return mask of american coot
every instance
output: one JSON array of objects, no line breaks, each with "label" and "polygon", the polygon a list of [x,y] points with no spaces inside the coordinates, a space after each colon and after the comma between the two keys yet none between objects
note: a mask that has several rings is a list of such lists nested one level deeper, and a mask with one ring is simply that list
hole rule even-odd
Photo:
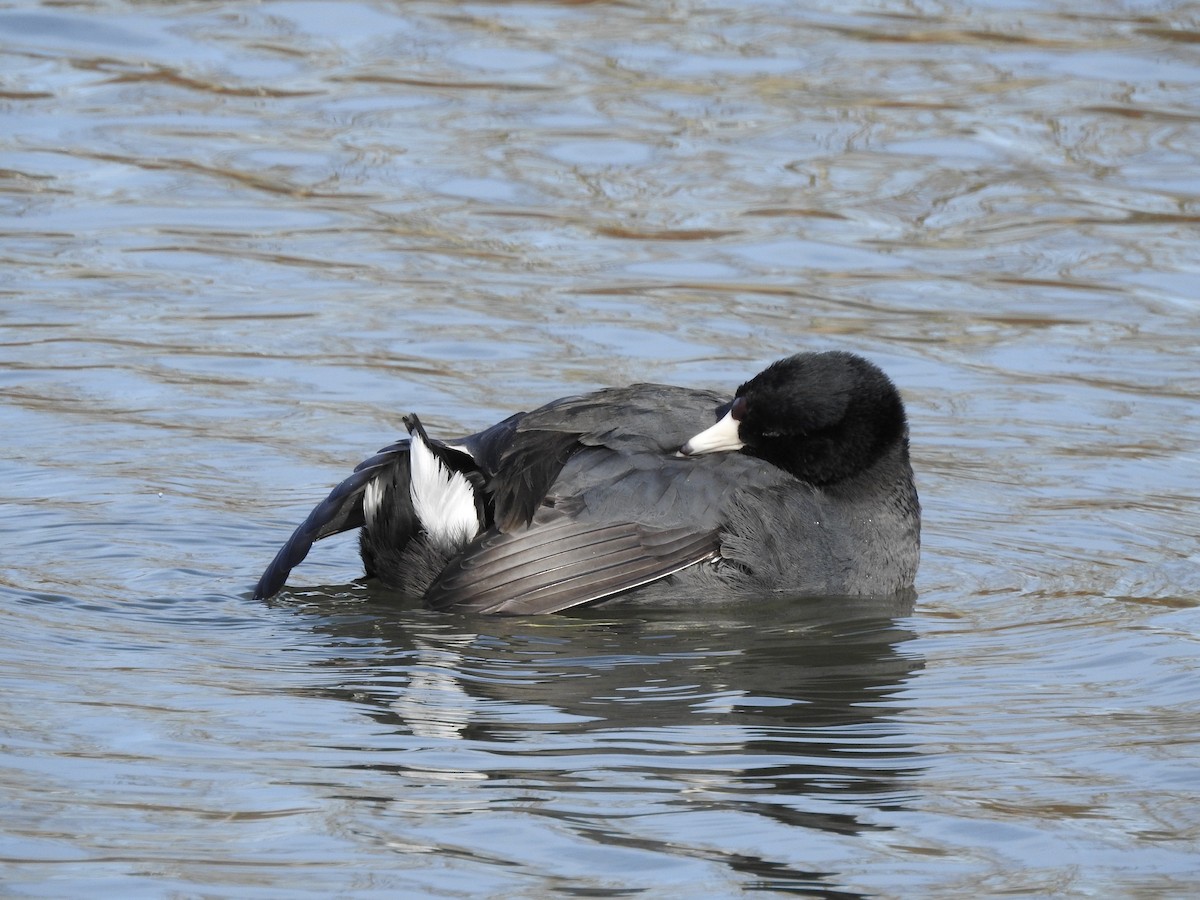
[{"label": "american coot", "polygon": [[777,591],[801,595],[890,595],[912,588],[919,558],[920,509],[909,459],[907,424],[902,401],[888,377],[869,361],[847,352],[800,353],[774,363],[737,389],[733,400],[714,392],[643,383],[564,398],[464,438],[444,441],[430,438],[415,415],[404,418],[409,436],[366,460],[313,511],[276,555],[257,585],[256,599],[274,595],[316,540],[361,526],[360,549],[366,573],[434,609],[535,615],[612,599],[698,602],[750,598]]}]

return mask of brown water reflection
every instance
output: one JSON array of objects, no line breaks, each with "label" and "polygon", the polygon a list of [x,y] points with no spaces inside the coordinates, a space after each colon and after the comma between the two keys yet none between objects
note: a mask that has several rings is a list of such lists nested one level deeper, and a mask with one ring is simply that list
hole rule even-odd
[{"label": "brown water reflection", "polygon": [[[5,550],[0,568],[5,885],[29,893],[430,894],[468,893],[730,894],[757,887],[815,895],[1194,894],[1200,820],[1195,808],[1198,490],[1197,113],[1196,15],[1190,5],[914,4],[278,3],[20,4],[0,11],[0,515]],[[247,589],[290,528],[357,460],[391,440],[412,408],[436,431],[465,431],[578,389],[642,379],[731,388],[774,356],[836,346],[870,355],[905,389],[926,516],[918,604],[861,625],[850,619],[607,616],[538,625],[454,622],[380,607],[387,600],[351,584],[360,571],[350,542],[319,548],[297,574],[297,593],[276,607],[250,604]]]},{"label": "brown water reflection", "polygon": [[[909,601],[833,600],[802,605],[769,597],[755,610],[713,610],[700,623],[693,614],[628,610],[617,618],[601,608],[581,616],[518,620],[399,615],[389,606],[365,607],[336,592],[306,592],[301,609],[334,651],[347,645],[372,646],[371,653],[335,667],[340,680],[319,693],[352,702],[394,736],[362,751],[362,764],[397,777],[396,796],[437,794],[447,781],[473,783],[490,815],[561,819],[583,842],[720,863],[752,877],[761,889],[832,891],[838,873],[807,870],[806,855],[773,830],[801,828],[848,836],[891,829],[880,813],[904,809],[923,761],[897,721],[904,708],[891,700],[923,663],[903,647],[914,635],[894,622],[913,609]],[[729,838],[682,847],[653,822],[667,816],[686,831],[695,819],[698,837],[728,818]],[[601,877],[584,862],[576,876]],[[417,830],[407,840],[437,842]]]}]

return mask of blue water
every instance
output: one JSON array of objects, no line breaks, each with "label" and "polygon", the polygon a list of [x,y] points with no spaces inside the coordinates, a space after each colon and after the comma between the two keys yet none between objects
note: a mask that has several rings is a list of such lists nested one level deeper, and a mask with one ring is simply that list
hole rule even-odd
[{"label": "blue water", "polygon": [[[1200,889],[1200,743],[1198,489],[1200,133],[1200,26],[1190,5],[1060,4],[157,3],[8,4],[0,13],[0,879],[11,896],[727,896],[760,891],[818,896],[1188,896]],[[769,360],[806,348],[860,351],[887,369],[907,399],[926,525],[916,604],[783,599],[759,609],[605,610],[535,619],[476,619],[398,608],[363,584],[352,538],[320,544],[275,601],[255,604],[250,587],[292,527],[355,463],[394,438],[412,409],[437,433],[462,432],[584,388],[650,379],[730,391]]]}]

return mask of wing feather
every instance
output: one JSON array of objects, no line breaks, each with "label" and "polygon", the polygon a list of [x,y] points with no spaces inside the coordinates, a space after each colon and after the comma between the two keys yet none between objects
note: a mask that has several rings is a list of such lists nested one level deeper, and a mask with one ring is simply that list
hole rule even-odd
[{"label": "wing feather", "polygon": [[329,536],[361,527],[364,523],[363,495],[366,487],[381,469],[394,463],[399,457],[408,453],[409,444],[406,440],[389,446],[356,467],[353,473],[339,484],[314,508],[277,553],[262,575],[255,589],[254,598],[259,601],[271,597],[283,587],[292,569],[304,560],[315,542]]},{"label": "wing feather", "polygon": [[583,522],[542,510],[531,527],[507,534],[493,530],[482,535],[444,570],[425,595],[426,604],[433,608],[485,613],[536,614],[555,612],[590,603],[659,579],[688,566],[714,557],[720,548],[716,531],[698,532],[687,527],[657,529],[629,522]]}]

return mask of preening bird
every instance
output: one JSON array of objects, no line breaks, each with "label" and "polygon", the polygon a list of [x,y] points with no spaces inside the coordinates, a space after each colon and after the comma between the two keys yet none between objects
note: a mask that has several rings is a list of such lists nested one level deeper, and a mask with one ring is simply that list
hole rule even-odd
[{"label": "preening bird", "polygon": [[415,414],[404,418],[408,436],[363,462],[317,506],[279,551],[256,585],[256,599],[278,592],[316,540],[358,527],[365,574],[436,609],[511,614],[549,613],[593,603],[738,601],[783,591],[795,595],[889,595],[912,588],[919,559],[920,507],[911,469],[905,408],[895,386],[879,368],[858,355],[838,351],[798,354],[775,362],[728,395],[667,385],[638,384],[559,399],[465,437],[443,440],[430,437]]}]

